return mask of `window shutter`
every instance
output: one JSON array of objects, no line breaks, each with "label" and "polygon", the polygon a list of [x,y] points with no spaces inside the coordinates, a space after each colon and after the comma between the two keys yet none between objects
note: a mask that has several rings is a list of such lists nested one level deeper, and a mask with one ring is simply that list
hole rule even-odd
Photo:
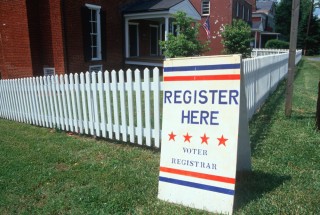
[{"label": "window shutter", "polygon": [[100,19],[101,29],[100,27],[101,31],[101,52],[102,60],[106,60],[106,12],[104,10],[100,10]]},{"label": "window shutter", "polygon": [[84,60],[86,61],[90,61],[91,59],[91,49],[90,44],[91,46],[90,37],[90,22],[89,24],[90,11],[91,10],[84,6],[82,7],[81,8],[82,26],[83,45]]}]

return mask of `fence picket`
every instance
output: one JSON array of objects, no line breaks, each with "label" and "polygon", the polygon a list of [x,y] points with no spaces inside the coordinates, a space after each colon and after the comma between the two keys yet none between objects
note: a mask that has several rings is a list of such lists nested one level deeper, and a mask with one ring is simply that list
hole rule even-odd
[{"label": "fence picket", "polygon": [[153,101],[154,111],[154,130],[153,128],[154,133],[153,138],[154,136],[154,141],[155,147],[159,148],[160,146],[160,104],[160,86],[159,69],[157,68],[155,68],[153,72],[153,80],[152,84],[153,88],[152,87],[153,93],[153,97],[154,97]]},{"label": "fence picket", "polygon": [[19,121],[19,112],[16,97],[17,99],[16,91],[17,87],[16,89],[16,84],[15,80],[11,80],[11,86],[12,102],[12,107],[14,111],[13,114],[13,118],[15,121]]},{"label": "fence picket", "polygon": [[62,84],[60,83],[62,79],[61,78],[62,76],[60,75],[60,79],[58,75],[55,76],[56,85],[57,95],[59,111],[60,115],[59,120],[59,124],[58,128],[62,130],[64,130],[65,125],[64,124],[64,112],[62,104],[63,103],[62,100]]},{"label": "fence picket", "polygon": [[91,73],[92,81],[92,87],[93,103],[94,121],[95,136],[100,137],[100,129],[99,112],[98,107],[97,90],[97,78],[96,80],[97,74],[95,73]]},{"label": "fence picket", "polygon": [[51,108],[49,107],[53,106],[50,104],[49,97],[50,99],[48,87],[48,81],[47,83],[48,76],[44,76],[43,79],[43,89],[44,105],[45,103],[44,107],[46,111],[45,110],[46,123],[46,127],[48,127],[52,128],[52,124],[51,115],[52,117]]},{"label": "fence picket", "polygon": [[74,79],[74,75],[71,73],[69,76],[70,92],[71,97],[72,111],[72,120],[71,118],[73,125],[73,129],[72,131],[78,132],[78,125],[77,114],[75,98],[75,92]]},{"label": "fence picket", "polygon": [[64,122],[63,130],[69,131],[69,127],[68,114],[67,110],[66,93],[65,86],[66,86],[65,82],[64,77],[63,75],[60,75],[60,83],[61,97],[62,101],[63,115],[63,124]]},{"label": "fence picket", "polygon": [[93,118],[92,95],[91,82],[90,73],[88,72],[86,72],[86,88],[87,98],[86,103],[87,101],[88,110],[89,122],[88,122],[91,136],[92,135],[94,135],[94,123]]},{"label": "fence picket", "polygon": [[113,137],[113,124],[112,115],[112,111],[111,94],[110,96],[111,91],[111,87],[109,75],[111,74],[107,71],[105,71],[105,83],[104,87],[106,96],[106,100],[107,118],[107,122],[108,138],[112,139]]},{"label": "fence picket", "polygon": [[81,135],[83,132],[83,125],[82,110],[83,106],[82,108],[80,100],[81,99],[80,94],[81,93],[80,90],[79,75],[76,73],[74,77],[75,79],[75,84],[74,86],[75,90],[77,113],[77,119],[76,119],[78,127],[76,128],[76,132],[80,133]]},{"label": "fence picket", "polygon": [[25,97],[23,95],[23,87],[22,83],[23,85],[22,79],[18,79],[16,80],[17,86],[17,97],[18,95],[17,100],[18,98],[17,103],[19,104],[17,104],[19,108],[20,122],[24,122],[25,124],[26,120],[26,115],[27,111],[26,110]]},{"label": "fence picket", "polygon": [[146,139],[146,144],[147,146],[151,146],[151,122],[150,115],[151,117],[150,104],[150,74],[149,69],[145,69],[144,72],[144,80],[143,85],[144,97],[145,111],[144,109],[145,115],[145,130],[144,135]]},{"label": "fence picket", "polygon": [[98,85],[99,97],[100,111],[100,115],[101,121],[100,126],[102,134],[102,137],[106,138],[106,120],[105,116],[104,95],[104,85],[103,80],[102,71],[99,71],[98,74]]},{"label": "fence picket", "polygon": [[135,132],[137,135],[137,141],[139,145],[142,145],[143,139],[143,131],[142,120],[142,116],[141,97],[141,84],[140,71],[136,69],[135,72],[135,80],[134,89],[136,93],[136,115],[137,123],[136,132]]},{"label": "fence picket", "polygon": [[113,127],[115,134],[115,136],[116,140],[120,140],[120,128],[119,119],[118,102],[118,92],[116,72],[114,69],[111,73],[112,78],[111,87],[112,95],[112,99],[114,118],[114,123]]},{"label": "fence picket", "polygon": [[3,106],[5,105],[4,101],[4,97],[3,86],[4,88],[3,84],[4,86],[3,82],[1,83],[0,81],[0,105],[1,103],[0,108],[0,117],[4,117],[3,118],[5,117],[4,112],[5,107]]},{"label": "fence picket", "polygon": [[67,131],[74,131],[73,127],[72,116],[71,106],[70,91],[71,91],[69,83],[69,79],[67,74],[65,74],[64,77],[64,81],[66,100],[67,110],[67,114],[66,118],[67,122]]},{"label": "fence picket", "polygon": [[85,80],[84,75],[84,73],[81,73],[80,76],[80,82],[81,86],[80,86],[82,102],[83,114],[83,122],[84,130],[85,134],[89,134],[88,116],[87,109],[86,88]]},{"label": "fence picket", "polygon": [[127,142],[127,122],[126,117],[127,113],[126,109],[125,92],[124,72],[123,70],[122,70],[120,70],[119,73],[119,86],[120,100],[120,104],[121,112],[120,110],[121,116],[121,126],[122,140],[125,142]]},{"label": "fence picket", "polygon": [[52,76],[50,77],[51,81],[52,97],[53,101],[54,109],[53,121],[54,123],[53,127],[55,128],[59,128],[60,118],[59,120],[60,113],[58,109],[57,98],[57,94],[60,92],[57,92],[56,85],[56,76]]},{"label": "fence picket", "polygon": [[132,70],[128,69],[126,73],[127,81],[127,86],[126,84],[128,99],[128,110],[129,128],[128,132],[129,134],[130,142],[133,143],[134,143],[135,137],[135,130],[134,119],[134,115],[133,92],[133,87],[132,74]]}]

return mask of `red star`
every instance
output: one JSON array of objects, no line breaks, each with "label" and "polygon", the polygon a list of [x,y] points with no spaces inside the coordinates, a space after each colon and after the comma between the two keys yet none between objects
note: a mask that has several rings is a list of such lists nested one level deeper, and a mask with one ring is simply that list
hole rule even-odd
[{"label": "red star", "polygon": [[208,138],[204,132],[204,136],[200,138],[202,139],[202,140],[201,144],[206,143],[208,146],[208,142],[209,136]]},{"label": "red star", "polygon": [[167,134],[169,135],[169,142],[171,140],[175,141],[175,136],[176,136],[172,131],[171,134]]},{"label": "red star", "polygon": [[186,135],[183,135],[185,139],[184,142],[188,141],[190,144],[190,140],[192,136],[189,136],[188,131]]},{"label": "red star", "polygon": [[222,145],[226,146],[226,141],[229,139],[224,138],[223,134],[221,137],[222,138],[217,138],[219,141],[218,147],[220,145]]}]

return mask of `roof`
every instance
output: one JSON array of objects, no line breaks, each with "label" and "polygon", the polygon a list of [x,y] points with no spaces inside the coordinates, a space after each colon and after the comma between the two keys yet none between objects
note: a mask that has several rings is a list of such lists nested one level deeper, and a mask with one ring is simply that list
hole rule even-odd
[{"label": "roof", "polygon": [[257,1],[256,4],[257,11],[261,10],[266,11],[271,11],[274,3],[273,1]]},{"label": "roof", "polygon": [[144,0],[137,2],[137,3],[130,6],[124,10],[125,13],[129,13],[146,12],[159,11],[163,11],[168,10],[174,6],[184,1],[185,0]]}]

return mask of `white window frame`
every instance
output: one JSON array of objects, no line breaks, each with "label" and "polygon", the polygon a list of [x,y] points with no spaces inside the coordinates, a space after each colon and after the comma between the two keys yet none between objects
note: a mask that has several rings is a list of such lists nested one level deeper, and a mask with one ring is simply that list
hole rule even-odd
[{"label": "white window frame", "polygon": [[[101,60],[102,59],[102,55],[101,38],[101,25],[100,14],[101,6],[89,4],[85,4],[86,7],[90,10],[95,10],[96,12],[96,27],[97,31],[96,35],[97,37],[96,45],[97,49],[95,54],[96,56],[97,57],[93,57],[93,47],[94,47],[91,40],[91,34],[93,34],[90,30],[90,40],[91,56],[91,60],[93,61],[97,60]],[[89,21],[88,19],[89,23],[90,21],[90,27],[93,23],[91,20],[91,16]]]},{"label": "white window frame", "polygon": [[[210,0],[202,0],[201,3],[201,15],[204,16],[209,16],[210,14]],[[205,7],[204,4],[207,4]]]},{"label": "white window frame", "polygon": [[[99,72],[99,71],[103,72],[101,63],[100,65],[90,65],[89,68],[89,72],[91,73],[96,71]],[[100,69],[95,69],[98,68]]]}]

